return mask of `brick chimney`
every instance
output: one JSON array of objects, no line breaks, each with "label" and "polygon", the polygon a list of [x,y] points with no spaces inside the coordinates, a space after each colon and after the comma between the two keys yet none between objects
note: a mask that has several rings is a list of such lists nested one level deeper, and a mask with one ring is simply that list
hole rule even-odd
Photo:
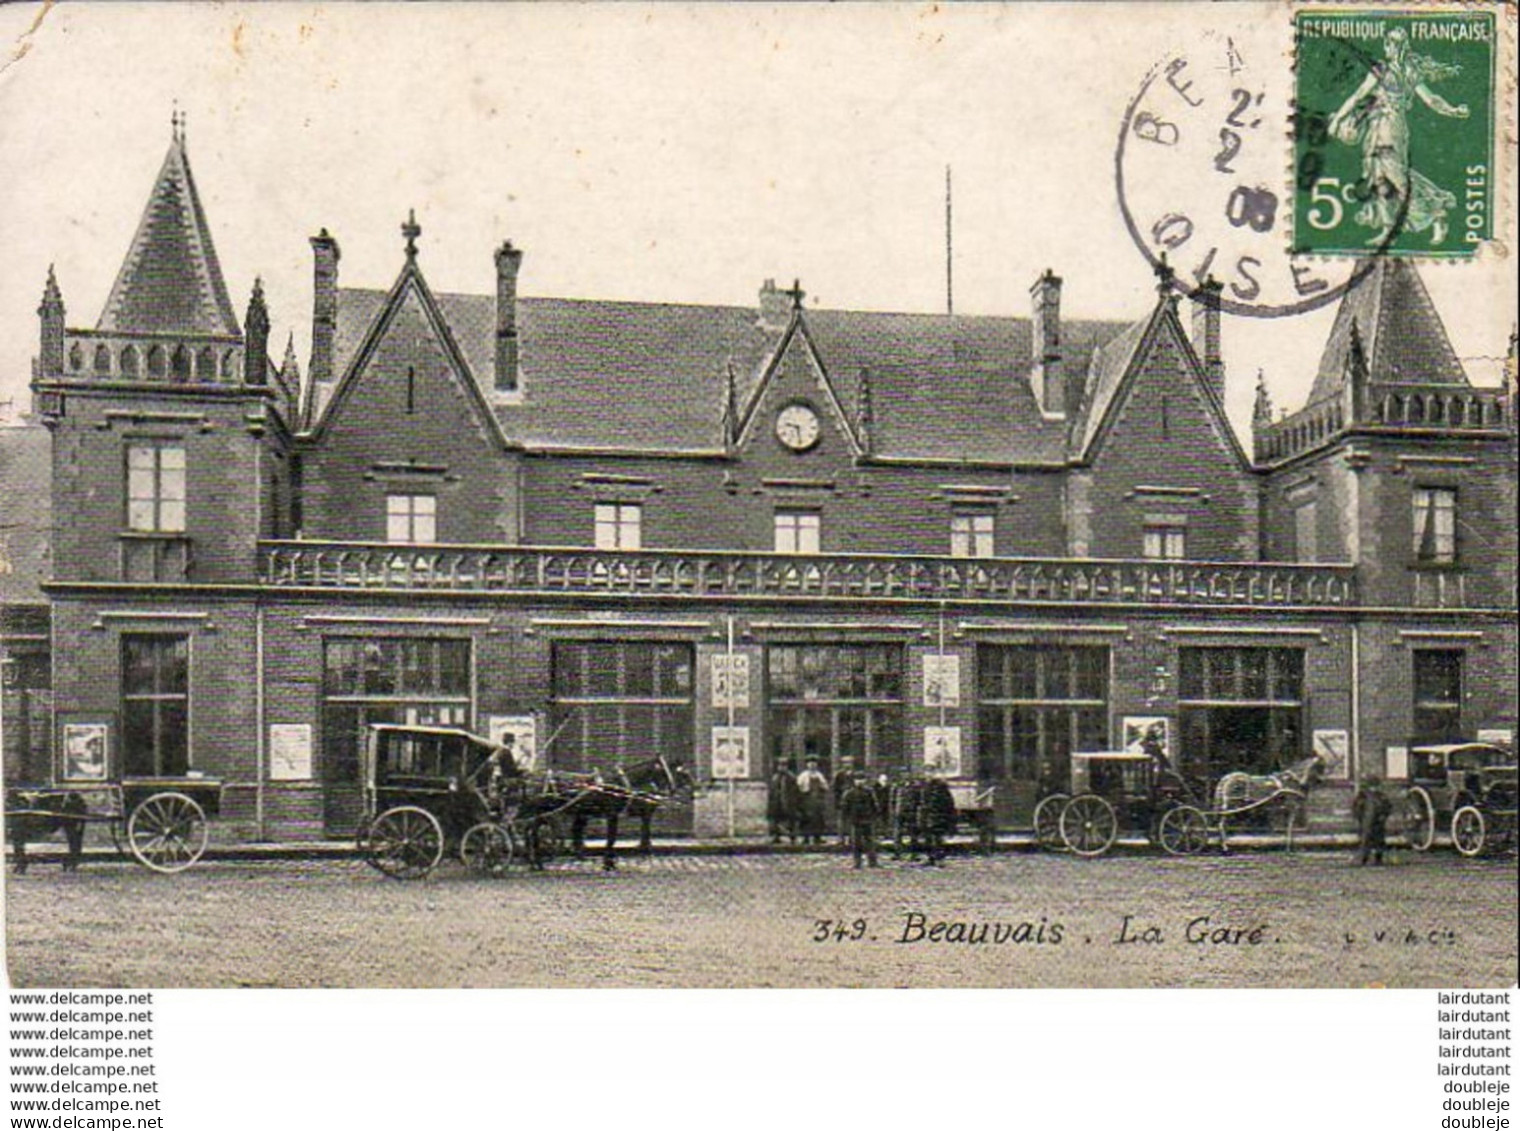
[{"label": "brick chimney", "polygon": [[309,379],[315,384],[327,383],[336,379],[333,372],[337,311],[338,265],[340,258],[340,249],[336,240],[324,228],[310,240],[314,256],[314,281],[312,347]]},{"label": "brick chimney", "polygon": [[1060,307],[1062,280],[1048,268],[1031,287],[1032,307],[1032,365],[1030,373],[1031,388],[1043,412],[1049,415],[1068,415],[1071,410],[1062,359]]},{"label": "brick chimney", "polygon": [[1221,348],[1221,301],[1223,285],[1210,274],[1192,295],[1192,342],[1203,366],[1209,384],[1222,403],[1224,396],[1224,371]]},{"label": "brick chimney", "polygon": [[50,265],[42,299],[38,311],[40,326],[39,372],[42,377],[63,376],[65,361],[65,309],[52,267]]},{"label": "brick chimney", "polygon": [[244,321],[245,340],[244,361],[244,383],[248,385],[266,385],[269,364],[268,351],[269,321],[261,280],[256,278]]},{"label": "brick chimney", "polygon": [[495,387],[497,391],[512,392],[518,389],[519,343],[517,327],[517,281],[524,253],[507,241],[495,253],[496,276]]}]

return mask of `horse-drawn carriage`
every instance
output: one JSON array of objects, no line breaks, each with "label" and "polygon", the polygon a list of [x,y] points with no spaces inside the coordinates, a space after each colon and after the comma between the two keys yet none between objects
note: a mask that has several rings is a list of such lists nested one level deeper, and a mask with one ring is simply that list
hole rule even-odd
[{"label": "horse-drawn carriage", "polygon": [[209,841],[208,818],[219,813],[222,782],[201,776],[164,778],[125,778],[118,781],[65,781],[43,786],[6,786],[5,819],[16,873],[23,873],[28,866],[27,845],[62,831],[69,849],[63,867],[72,871],[81,861],[86,828],[92,824],[106,826],[116,848],[153,872],[178,873],[200,860]]},{"label": "horse-drawn carriage", "polygon": [[1296,826],[1303,823],[1308,793],[1323,771],[1323,760],[1314,755],[1273,774],[1253,775],[1237,772],[1223,776],[1206,803],[1186,780],[1145,751],[1074,752],[1071,756],[1070,792],[1056,791],[1042,798],[1034,812],[1036,841],[1041,848],[1065,848],[1080,856],[1099,856],[1109,851],[1121,835],[1144,835],[1152,844],[1173,855],[1189,855],[1204,851],[1215,842],[1225,849],[1230,829],[1275,822],[1283,824],[1290,841]]},{"label": "horse-drawn carriage", "polygon": [[914,855],[924,850],[931,832],[941,841],[968,827],[974,836],[977,851],[989,855],[996,846],[995,786],[982,786],[974,782],[947,781],[943,791],[930,792],[931,777],[910,775],[890,783],[884,820],[895,856]]},{"label": "horse-drawn carriage", "polygon": [[681,790],[685,774],[659,757],[597,775],[529,770],[518,765],[507,748],[460,729],[379,724],[369,727],[364,757],[366,814],[357,839],[366,862],[395,879],[419,879],[431,873],[446,856],[457,856],[471,871],[501,876],[517,857],[538,868],[572,842],[578,853],[587,821],[605,819],[608,836],[603,861],[608,870],[615,866],[615,846],[619,817],[629,814],[642,820],[641,847],[649,848],[649,820],[659,803]]},{"label": "horse-drawn carriage", "polygon": [[1433,847],[1438,829],[1449,829],[1453,847],[1464,856],[1475,856],[1514,844],[1516,817],[1516,758],[1512,748],[1492,743],[1472,742],[1414,747],[1410,751],[1410,785],[1404,795],[1402,810],[1406,841],[1412,849],[1423,852]]}]

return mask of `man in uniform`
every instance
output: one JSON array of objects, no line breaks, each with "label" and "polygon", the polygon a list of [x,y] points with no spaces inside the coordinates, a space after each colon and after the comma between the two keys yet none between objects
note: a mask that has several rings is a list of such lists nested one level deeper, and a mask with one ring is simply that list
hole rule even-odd
[{"label": "man in uniform", "polygon": [[849,832],[854,868],[861,869],[863,857],[869,860],[870,867],[875,868],[879,866],[875,833],[875,825],[878,815],[876,795],[863,775],[856,775],[850,781],[839,800],[838,808],[841,820]]},{"label": "man in uniform", "polygon": [[1381,786],[1380,778],[1375,774],[1368,774],[1353,799],[1352,812],[1357,823],[1359,835],[1358,864],[1365,865],[1370,861],[1379,866],[1383,864],[1386,845],[1386,827],[1392,806]]},{"label": "man in uniform", "polygon": [[796,777],[791,767],[778,761],[770,779],[767,800],[767,820],[772,843],[780,844],[783,835],[788,835],[791,844],[796,844],[798,836],[799,796]]},{"label": "man in uniform", "polygon": [[954,831],[956,820],[956,810],[954,797],[947,783],[942,778],[930,776],[924,783],[919,818],[926,846],[926,866],[941,866],[946,853],[945,838]]}]

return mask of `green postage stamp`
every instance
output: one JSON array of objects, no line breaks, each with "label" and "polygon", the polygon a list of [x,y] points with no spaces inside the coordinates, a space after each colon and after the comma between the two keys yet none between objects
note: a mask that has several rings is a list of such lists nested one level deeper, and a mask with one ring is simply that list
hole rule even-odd
[{"label": "green postage stamp", "polygon": [[1368,12],[1345,10],[1303,10],[1296,15],[1294,251],[1313,253],[1450,257],[1472,257],[1494,233],[1494,109],[1496,30],[1493,12],[1450,10]]}]

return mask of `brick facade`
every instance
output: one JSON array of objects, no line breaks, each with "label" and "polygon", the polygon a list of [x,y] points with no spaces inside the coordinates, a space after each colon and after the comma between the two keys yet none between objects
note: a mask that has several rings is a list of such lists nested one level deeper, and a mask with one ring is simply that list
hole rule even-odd
[{"label": "brick facade", "polygon": [[[1443,385],[1439,422],[1378,383],[1398,341],[1362,343],[1353,317],[1338,320],[1311,406],[1281,422],[1262,414],[1247,455],[1222,412],[1214,327],[1190,341],[1165,278],[1154,307],[1133,325],[1060,321],[1060,280],[1047,271],[1034,289],[1034,320],[816,311],[768,283],[755,310],[518,298],[519,251],[498,254],[496,297],[433,294],[408,224],[406,260],[390,292],[339,288],[336,240],[313,239],[317,290],[310,378],[298,389],[292,361],[276,372],[222,311],[189,307],[178,325],[111,324],[111,349],[182,339],[253,360],[173,377],[89,368],[97,331],[45,330],[33,389],[52,438],[54,719],[109,722],[123,766],[126,638],[186,638],[189,766],[226,784],[222,819],[233,835],[276,840],[350,832],[361,804],[351,731],[366,721],[446,721],[485,732],[496,718],[531,716],[551,765],[618,760],[656,732],[691,758],[702,788],[679,830],[756,832],[771,763],[807,752],[895,771],[922,767],[931,738],[959,735],[961,780],[997,787],[999,820],[1021,826],[1078,744],[1124,745],[1127,719],[1166,719],[1174,758],[1205,771],[1272,768],[1342,731],[1350,748],[1335,777],[1389,768],[1414,731],[1413,653],[1461,652],[1463,731],[1515,728],[1515,427],[1513,391]],[[132,504],[174,506],[171,472],[128,473],[131,445],[164,444],[184,454],[183,529],[133,531]],[[1415,489],[1451,491],[1458,511],[1455,561],[1417,561]],[[733,784],[712,781],[714,727],[749,728],[749,774]],[[426,502],[427,538],[397,543],[387,496]],[[816,521],[818,551],[777,553],[778,511]],[[737,704],[716,702],[713,661],[747,657],[750,682]],[[567,664],[584,644],[607,665],[576,685]],[[948,694],[930,694],[925,677],[951,663],[960,677]],[[596,547],[598,507],[615,524],[622,548]],[[183,266],[187,286],[220,274],[213,257]],[[1403,274],[1378,292],[1401,302],[1419,286]],[[115,309],[131,311],[133,250]],[[789,438],[777,418],[799,405],[803,426]],[[161,178],[187,165],[180,138]],[[248,334],[262,326],[255,292]]]}]

